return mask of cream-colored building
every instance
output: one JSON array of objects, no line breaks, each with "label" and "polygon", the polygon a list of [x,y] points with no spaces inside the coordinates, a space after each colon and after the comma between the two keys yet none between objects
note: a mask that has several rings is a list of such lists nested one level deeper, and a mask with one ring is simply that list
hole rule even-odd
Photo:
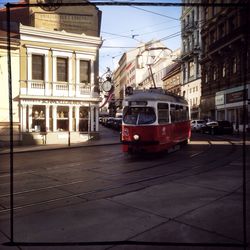
[{"label": "cream-colored building", "polygon": [[[9,106],[9,96],[8,73],[8,61],[7,46],[5,41],[1,40],[0,43],[0,80],[1,84],[0,99],[0,147],[4,146],[9,144],[9,131],[10,133],[9,126],[10,119]],[[12,90],[13,102],[12,100],[13,111],[12,115],[13,123],[14,141],[20,141],[21,137],[20,133],[19,112],[19,102],[16,98],[19,94],[19,81],[20,69],[19,42],[13,39],[11,49],[11,66],[13,70],[12,75]],[[1,31],[0,36],[4,36],[7,34]]]},{"label": "cream-colored building", "polygon": [[[42,143],[52,144],[56,143],[79,142],[98,135],[99,106],[100,98],[98,90],[98,52],[102,42],[99,36],[100,30],[100,12],[94,5],[89,6],[61,7],[59,9],[49,12],[38,7],[29,8],[30,25],[22,25],[20,19],[18,24],[19,50],[18,57],[14,58],[20,62],[12,65],[12,71],[16,77],[15,81],[19,85],[13,84],[13,91],[17,92],[13,99],[18,105],[17,114],[20,131],[20,141],[25,144]],[[5,86],[8,81],[4,81]]]}]

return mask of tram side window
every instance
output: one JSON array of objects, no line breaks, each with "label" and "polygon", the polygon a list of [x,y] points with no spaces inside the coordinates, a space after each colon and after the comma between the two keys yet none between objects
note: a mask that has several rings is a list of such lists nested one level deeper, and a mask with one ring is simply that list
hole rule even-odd
[{"label": "tram side window", "polygon": [[185,121],[189,119],[188,112],[188,107],[180,105],[171,104],[170,109],[171,122],[178,122]]},{"label": "tram side window", "polygon": [[169,123],[169,105],[166,103],[158,103],[157,108],[158,106],[158,123],[160,124]]},{"label": "tram side window", "polygon": [[175,104],[171,104],[170,107],[170,114],[172,124],[174,122],[176,122],[176,105]]},{"label": "tram side window", "polygon": [[184,121],[189,120],[189,116],[188,107],[186,106],[184,106],[182,112],[182,120]]}]

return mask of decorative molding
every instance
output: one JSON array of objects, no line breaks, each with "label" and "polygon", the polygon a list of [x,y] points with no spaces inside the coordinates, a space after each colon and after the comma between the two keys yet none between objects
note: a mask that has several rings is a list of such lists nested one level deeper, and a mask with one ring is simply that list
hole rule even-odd
[{"label": "decorative molding", "polygon": [[73,33],[68,33],[64,31],[51,31],[43,29],[38,29],[33,27],[27,26],[21,24],[20,27],[20,33],[21,39],[22,41],[41,42],[48,44],[50,43],[59,45],[63,45],[67,44],[67,46],[72,46],[84,48],[93,48],[98,49],[102,45],[102,41],[100,37],[88,36],[84,34],[81,35]]}]

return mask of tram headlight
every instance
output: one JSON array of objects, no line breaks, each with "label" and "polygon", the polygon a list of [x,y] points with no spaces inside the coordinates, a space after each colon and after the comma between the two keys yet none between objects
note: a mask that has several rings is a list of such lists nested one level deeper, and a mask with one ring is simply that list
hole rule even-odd
[{"label": "tram headlight", "polygon": [[140,139],[139,135],[135,134],[134,136],[133,134],[133,139],[137,141]]}]

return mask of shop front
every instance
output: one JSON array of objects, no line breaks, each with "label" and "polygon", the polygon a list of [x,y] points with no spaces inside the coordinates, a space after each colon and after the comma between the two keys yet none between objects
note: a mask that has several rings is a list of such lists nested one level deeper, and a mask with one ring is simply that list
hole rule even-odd
[{"label": "shop front", "polygon": [[89,139],[98,137],[99,125],[98,121],[99,119],[99,110],[98,100],[87,101],[65,100],[40,100],[22,99],[20,102],[20,107],[22,139],[22,144],[64,144],[69,142],[81,142]]},{"label": "shop front", "polygon": [[[227,120],[233,123],[234,129],[237,132],[242,132],[243,130],[243,125],[245,121],[246,128],[247,130],[250,128],[248,119],[249,115],[250,108],[249,107],[249,86],[248,84],[244,90],[244,86],[241,86],[229,89],[222,91],[216,93],[215,101],[216,105],[216,120]],[[246,109],[246,115],[244,118],[244,106]],[[244,94],[246,97],[245,103],[244,100]]]}]

